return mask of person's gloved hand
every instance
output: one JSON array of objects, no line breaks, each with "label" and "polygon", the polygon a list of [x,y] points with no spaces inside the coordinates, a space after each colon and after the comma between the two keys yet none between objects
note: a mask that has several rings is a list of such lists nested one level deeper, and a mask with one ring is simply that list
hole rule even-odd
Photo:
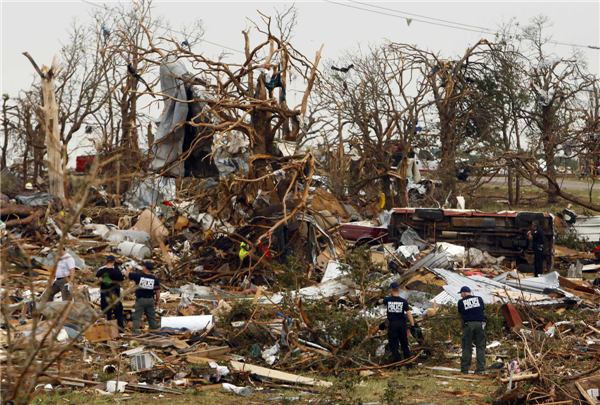
[{"label": "person's gloved hand", "polygon": [[74,282],[69,282],[71,283],[67,283],[67,288],[70,293],[73,293],[75,288],[74,289],[75,285],[74,287]]}]

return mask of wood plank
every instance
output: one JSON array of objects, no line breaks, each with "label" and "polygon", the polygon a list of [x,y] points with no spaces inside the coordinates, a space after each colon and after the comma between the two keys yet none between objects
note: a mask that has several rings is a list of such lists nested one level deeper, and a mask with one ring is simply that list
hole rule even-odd
[{"label": "wood plank", "polygon": [[215,389],[222,388],[222,384],[210,384],[212,385],[195,386],[194,388],[199,391],[206,391]]},{"label": "wood plank", "polygon": [[192,363],[198,364],[209,363],[215,361],[215,359],[204,357],[195,356],[191,355],[188,355],[187,358],[187,362]]},{"label": "wood plank", "polygon": [[174,339],[170,338],[166,338],[162,336],[147,336],[149,337],[137,338],[135,339],[141,344],[154,347],[166,347],[174,345]]},{"label": "wood plank", "polygon": [[177,339],[173,339],[173,346],[177,348],[178,349],[186,349],[190,347],[188,343],[182,340]]},{"label": "wood plank", "polygon": [[584,399],[591,405],[596,405],[596,401],[588,394],[578,382],[575,382],[575,385],[580,392]]},{"label": "wood plank", "polygon": [[[533,379],[537,379],[540,375],[537,373],[528,373],[530,374],[526,374],[514,375],[512,379],[513,382]],[[510,377],[505,377],[507,378],[501,378],[500,381],[504,383],[506,383],[510,381]]]},{"label": "wood plank", "polygon": [[329,387],[333,385],[333,383],[326,381],[314,379],[293,374],[280,371],[258,366],[248,364],[236,361],[231,361],[231,365],[235,371],[248,371],[254,374],[261,376],[283,381],[303,384],[315,386],[322,386]]},{"label": "wood plank", "polygon": [[253,300],[253,303],[255,306],[261,294],[264,287],[265,286],[261,286],[263,285],[259,286],[257,290]]},{"label": "wood plank", "polygon": [[221,346],[223,347],[215,346],[210,346],[205,349],[187,353],[187,356],[210,358],[215,358],[218,356],[228,353],[231,349],[227,346]]}]

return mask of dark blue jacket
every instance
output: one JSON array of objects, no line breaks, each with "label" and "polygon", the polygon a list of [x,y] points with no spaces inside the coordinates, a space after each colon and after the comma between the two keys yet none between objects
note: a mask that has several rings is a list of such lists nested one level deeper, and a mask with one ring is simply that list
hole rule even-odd
[{"label": "dark blue jacket", "polygon": [[464,322],[487,322],[487,319],[484,313],[485,308],[483,300],[481,297],[474,296],[470,295],[465,298],[458,301],[458,310],[461,315]]}]

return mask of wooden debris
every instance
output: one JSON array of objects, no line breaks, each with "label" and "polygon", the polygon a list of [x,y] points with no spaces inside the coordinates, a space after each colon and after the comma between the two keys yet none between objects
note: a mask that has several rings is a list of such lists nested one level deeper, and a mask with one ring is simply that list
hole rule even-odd
[{"label": "wooden debris", "polygon": [[231,361],[231,365],[235,371],[249,371],[253,374],[278,380],[289,382],[309,385],[331,387],[333,383],[326,381],[314,379],[280,371],[258,366],[248,364],[236,361]]}]

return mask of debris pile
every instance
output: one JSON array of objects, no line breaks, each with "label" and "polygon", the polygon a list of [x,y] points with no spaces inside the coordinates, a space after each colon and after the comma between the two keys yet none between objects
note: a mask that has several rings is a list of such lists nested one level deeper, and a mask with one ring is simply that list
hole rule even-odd
[{"label": "debris pile", "polygon": [[[434,368],[451,365],[461,355],[457,339],[460,325],[455,309],[461,286],[467,286],[490,307],[488,358],[499,384],[508,381],[509,389],[498,393],[497,403],[539,403],[577,398],[578,393],[592,395],[600,345],[599,286],[585,279],[600,267],[595,256],[558,247],[547,262],[555,267],[538,279],[519,270],[527,269],[528,246],[521,243],[533,216],[462,211],[459,218],[450,210],[410,210],[414,218],[437,221],[439,230],[407,226],[407,209],[380,211],[375,220],[361,217],[359,204],[343,203],[318,179],[314,180],[315,158],[310,154],[279,158],[251,158],[246,174],[232,173],[213,184],[205,179],[186,178],[179,186],[165,178],[137,183],[116,208],[92,202],[83,208],[78,219],[52,198],[35,205],[2,201],[1,212],[5,233],[2,249],[3,320],[2,341],[3,397],[15,399],[47,389],[82,389],[107,395],[140,392],[180,395],[189,389],[200,390],[223,388],[234,395],[251,396],[254,391],[274,387],[325,389],[333,384],[324,377],[359,370],[363,377],[385,373],[392,366],[384,335],[370,333],[385,317],[385,309],[376,304],[393,281],[401,285],[401,296],[409,301],[419,329],[411,340],[412,358],[402,361]],[[113,255],[124,277],[150,262],[161,289],[156,310],[158,328],[133,335],[129,327],[136,304],[134,284],[120,284],[126,329],[120,331],[116,320],[104,320],[97,271]],[[75,263],[75,287],[70,299],[51,302],[46,293],[57,274],[57,247],[63,244]],[[457,234],[474,232],[476,226],[483,244]],[[506,247],[507,226],[517,242]],[[519,265],[514,259],[520,248],[523,260]],[[508,254],[499,255],[497,240]],[[553,249],[551,225],[547,237]],[[523,391],[525,382],[536,388]]]}]

